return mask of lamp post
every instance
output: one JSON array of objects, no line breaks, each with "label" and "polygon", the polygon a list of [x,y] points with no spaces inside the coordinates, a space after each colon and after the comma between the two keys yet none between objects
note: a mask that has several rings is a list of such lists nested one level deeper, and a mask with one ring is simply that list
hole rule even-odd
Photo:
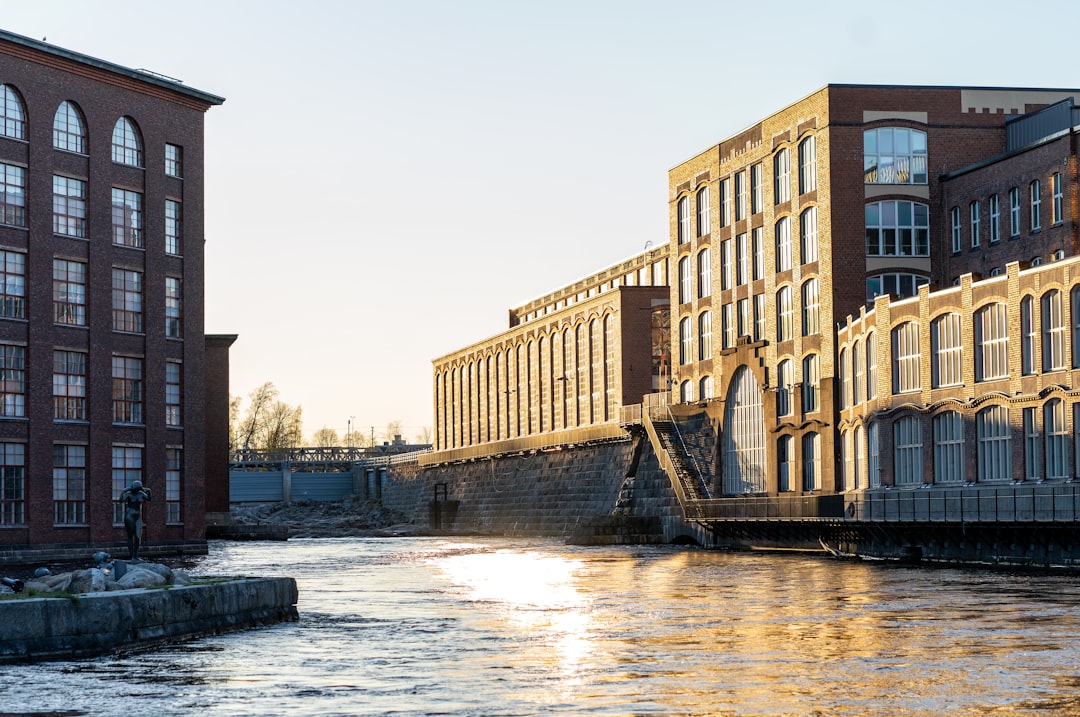
[{"label": "lamp post", "polygon": [[353,439],[352,424],[356,416],[350,416],[348,420],[348,425],[346,437],[347,445],[350,449],[353,445]]}]

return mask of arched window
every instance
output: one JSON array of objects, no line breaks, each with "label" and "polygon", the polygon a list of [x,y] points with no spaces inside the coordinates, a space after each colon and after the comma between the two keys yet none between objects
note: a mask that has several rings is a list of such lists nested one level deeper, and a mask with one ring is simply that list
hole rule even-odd
[{"label": "arched window", "polygon": [[794,469],[794,461],[793,438],[789,435],[783,435],[778,438],[777,445],[778,481],[778,491],[784,492],[793,490],[792,485],[792,480]]},{"label": "arched window", "polygon": [[879,423],[875,422],[869,425],[866,432],[868,485],[871,488],[875,488],[880,487],[880,454],[879,431]]},{"label": "arched window", "polygon": [[784,286],[778,291],[776,296],[777,312],[777,342],[793,339],[794,334],[793,329],[793,294],[791,286]]},{"label": "arched window", "polygon": [[816,172],[817,168],[816,159],[816,138],[813,134],[803,140],[799,145],[799,190],[801,195],[817,189]]},{"label": "arched window", "polygon": [[126,116],[118,119],[113,131],[112,140],[112,161],[121,164],[138,167],[143,167],[143,152],[142,141],[138,129],[133,120]]},{"label": "arched window", "polygon": [[816,207],[811,206],[800,214],[800,260],[803,265],[818,261],[818,224]]},{"label": "arched window", "polygon": [[712,358],[711,332],[712,324],[711,311],[706,310],[701,313],[698,318],[699,360],[706,360]]},{"label": "arched window", "polygon": [[697,236],[702,237],[710,234],[710,196],[709,188],[706,186],[699,190],[696,195],[697,219]]},{"label": "arched window", "polygon": [[15,139],[25,140],[26,128],[26,117],[23,102],[19,94],[12,86],[4,84],[0,86],[0,135]]},{"label": "arched window", "polygon": [[679,287],[679,303],[686,303],[691,301],[692,293],[692,269],[689,257],[682,257],[678,263]]},{"label": "arched window", "polygon": [[1006,406],[991,406],[976,414],[978,458],[978,477],[980,481],[1001,481],[1012,480],[1011,459],[1011,437],[1008,410]]},{"label": "arched window", "polygon": [[1067,452],[1069,434],[1065,419],[1065,410],[1063,401],[1059,399],[1052,399],[1044,405],[1044,429],[1046,445],[1046,466],[1048,479],[1067,479],[1071,477]]},{"label": "arched window", "polygon": [[690,380],[685,380],[680,387],[680,401],[684,403],[690,402],[694,400],[693,392],[694,382]]},{"label": "arched window", "polygon": [[710,248],[706,247],[699,252],[697,256],[698,297],[703,298],[711,295],[711,252]]},{"label": "arched window", "polygon": [[1007,326],[1007,313],[1005,303],[998,302],[986,306],[977,311],[974,318],[976,353],[975,359],[976,381],[982,381],[1008,377]]},{"label": "arched window", "polygon": [[910,416],[898,419],[894,424],[894,479],[896,485],[916,485],[921,482],[922,471],[922,444],[921,423],[918,418]]},{"label": "arched window", "polygon": [[801,291],[802,313],[802,336],[810,336],[820,332],[819,305],[819,286],[817,278],[811,278],[802,285]]},{"label": "arched window", "polygon": [[852,386],[852,404],[858,404],[862,399],[862,388],[864,384],[863,378],[864,374],[864,365],[861,354],[861,344],[857,340],[853,346],[852,355],[852,371],[853,375]]},{"label": "arched window", "polygon": [[1073,287],[1070,294],[1072,332],[1071,352],[1072,358],[1072,367],[1076,368],[1080,367],[1080,284]]},{"label": "arched window", "polygon": [[679,323],[679,361],[680,365],[688,364],[691,360],[692,354],[692,340],[693,342],[691,319],[685,316]]},{"label": "arched window", "polygon": [[864,183],[869,184],[928,184],[927,162],[927,146],[926,133],[919,130],[897,127],[884,127],[864,131]]},{"label": "arched window", "polygon": [[1020,306],[1021,334],[1021,371],[1023,375],[1031,375],[1035,373],[1036,331],[1033,312],[1033,298],[1029,295],[1022,298]]},{"label": "arched window", "polygon": [[690,213],[689,198],[684,196],[678,200],[677,207],[677,239],[679,244],[683,244],[690,241]]},{"label": "arched window", "polygon": [[962,384],[962,349],[961,316],[956,313],[949,313],[936,318],[931,325],[932,363],[932,385],[935,388]]},{"label": "arched window", "polygon": [[702,400],[707,400],[713,398],[713,378],[710,376],[705,376],[700,379],[699,384],[699,398]]},{"label": "arched window", "polygon": [[852,378],[851,369],[848,362],[850,353],[847,348],[843,348],[840,352],[838,367],[840,374],[841,389],[840,398],[840,407],[845,408],[850,407],[853,403],[851,390],[852,386],[851,382]]},{"label": "arched window", "polygon": [[933,422],[935,475],[934,483],[956,483],[965,481],[965,447],[962,415],[955,411],[947,411],[934,417]]},{"label": "arched window", "polygon": [[818,354],[810,354],[803,359],[803,391],[802,395],[803,413],[815,412],[820,408],[818,395],[820,379],[820,362]]},{"label": "arched window", "polygon": [[55,149],[81,154],[86,154],[86,136],[85,123],[78,107],[73,102],[64,101],[59,106],[54,117],[53,130],[53,145]]},{"label": "arched window", "polygon": [[779,204],[790,200],[791,181],[790,172],[790,158],[788,148],[781,148],[774,157],[774,204]]},{"label": "arched window", "polygon": [[877,378],[876,335],[872,332],[867,335],[865,342],[866,368],[866,396],[867,400],[878,398]]},{"label": "arched window", "polygon": [[792,267],[792,249],[791,226],[790,217],[783,217],[775,224],[776,272],[789,271]]},{"label": "arched window", "polygon": [[1052,289],[1043,294],[1041,301],[1043,349],[1043,371],[1050,371],[1065,369],[1065,347],[1064,343],[1066,328],[1063,312],[1061,292],[1056,289]]},{"label": "arched window", "polygon": [[816,433],[808,433],[803,435],[802,442],[803,490],[808,491],[821,490],[821,456],[820,435]]},{"label": "arched window", "polygon": [[893,347],[893,393],[902,393],[918,391],[921,387],[920,368],[919,326],[917,322],[910,321],[902,324],[893,330],[892,335]]},{"label": "arched window", "polygon": [[766,434],[760,387],[752,372],[743,365],[736,370],[726,396],[723,444],[723,493],[730,495],[753,493],[764,493],[767,489],[766,482],[767,468],[766,445]]}]

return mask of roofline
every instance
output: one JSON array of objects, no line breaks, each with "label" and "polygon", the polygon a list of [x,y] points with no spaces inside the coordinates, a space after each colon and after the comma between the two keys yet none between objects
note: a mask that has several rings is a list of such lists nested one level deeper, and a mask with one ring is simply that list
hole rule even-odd
[{"label": "roofline", "polygon": [[187,86],[180,81],[143,70],[133,69],[23,36],[0,28],[0,40],[98,69],[132,79],[190,97],[210,105],[221,105],[226,101],[223,97]]}]

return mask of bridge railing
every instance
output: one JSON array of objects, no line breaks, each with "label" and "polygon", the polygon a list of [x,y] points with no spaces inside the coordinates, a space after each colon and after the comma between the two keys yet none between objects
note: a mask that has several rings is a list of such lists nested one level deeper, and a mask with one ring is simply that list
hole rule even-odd
[{"label": "bridge railing", "polygon": [[1080,483],[1002,485],[996,486],[969,485],[946,488],[936,486],[926,489],[877,489],[859,494],[845,496],[846,515],[854,520],[881,522],[919,522],[942,523],[977,522],[1075,522],[1080,520]]},{"label": "bridge railing", "polygon": [[750,496],[688,501],[686,508],[687,517],[699,520],[740,520],[765,521],[839,519],[844,516],[844,495],[813,495],[811,496]]}]

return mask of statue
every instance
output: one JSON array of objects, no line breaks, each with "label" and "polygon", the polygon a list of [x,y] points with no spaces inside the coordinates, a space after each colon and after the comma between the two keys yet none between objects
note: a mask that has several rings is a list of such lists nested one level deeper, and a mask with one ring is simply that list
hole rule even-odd
[{"label": "statue", "polygon": [[126,532],[129,557],[132,562],[138,562],[138,554],[141,543],[142,525],[142,504],[151,500],[151,490],[144,487],[140,481],[136,480],[121,494],[121,500],[125,505],[124,525]]}]

